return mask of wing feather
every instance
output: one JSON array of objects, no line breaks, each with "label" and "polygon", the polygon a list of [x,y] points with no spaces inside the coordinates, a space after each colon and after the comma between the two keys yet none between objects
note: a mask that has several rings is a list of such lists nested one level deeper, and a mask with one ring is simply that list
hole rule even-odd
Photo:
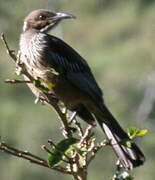
[{"label": "wing feather", "polygon": [[46,60],[49,66],[51,66],[55,68],[55,70],[61,74],[65,75],[66,77],[73,85],[77,87],[81,90],[87,93],[90,97],[96,101],[102,101],[102,92],[97,83],[86,61],[72,48],[63,41],[56,37],[46,34],[44,37],[44,42],[48,43],[47,44],[46,49]]}]

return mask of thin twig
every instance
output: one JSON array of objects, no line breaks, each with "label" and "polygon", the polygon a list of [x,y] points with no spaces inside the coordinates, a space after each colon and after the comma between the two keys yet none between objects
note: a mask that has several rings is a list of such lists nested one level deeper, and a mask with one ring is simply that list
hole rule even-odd
[{"label": "thin twig", "polygon": [[93,126],[89,125],[86,129],[85,132],[81,138],[80,143],[81,144],[83,144],[85,140],[87,143],[87,141],[90,137]]},{"label": "thin twig", "polygon": [[24,80],[20,80],[12,79],[14,80],[6,79],[5,82],[6,83],[16,84],[21,83],[31,83],[33,82],[26,80],[28,81]]},{"label": "thin twig", "polygon": [[75,117],[73,120],[73,122],[75,125],[79,133],[79,136],[82,137],[84,133],[83,132],[81,125],[76,119]]},{"label": "thin twig", "polygon": [[98,151],[102,148],[107,145],[107,141],[106,140],[101,143],[97,145],[94,145],[91,151],[91,155],[89,159],[87,161],[87,166],[90,164],[95,157]]},{"label": "thin twig", "polygon": [[10,50],[10,49],[7,43],[5,38],[4,33],[1,33],[1,38],[4,43],[5,46],[7,50],[7,52],[12,59],[16,62],[17,60],[17,58],[14,52],[16,51]]}]

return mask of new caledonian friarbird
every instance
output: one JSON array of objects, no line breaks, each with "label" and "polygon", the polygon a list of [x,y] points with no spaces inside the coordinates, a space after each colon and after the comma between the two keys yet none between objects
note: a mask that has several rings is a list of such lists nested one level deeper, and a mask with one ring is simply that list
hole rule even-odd
[{"label": "new caledonian friarbird", "polygon": [[[105,134],[107,139],[109,139],[112,147],[118,158],[120,162],[125,169],[131,169],[138,166],[143,165],[145,158],[142,152],[137,145],[133,141],[131,148],[123,145],[120,142],[125,139],[130,139],[126,133],[122,128],[108,109],[105,104],[102,96],[102,92],[96,81],[88,64],[84,58],[79,55],[74,49],[62,40],[54,36],[48,34],[48,32],[61,22],[62,20],[75,18],[75,16],[67,13],[62,13],[60,12],[56,13],[49,10],[41,9],[32,12],[24,19],[23,30],[20,39],[20,45],[21,59],[30,75],[37,80],[37,78],[41,80],[42,84],[45,88],[49,88],[51,83],[51,89],[56,97],[71,111],[76,113],[79,117],[91,125],[95,125],[96,120]],[[58,73],[53,73],[52,69]]]}]

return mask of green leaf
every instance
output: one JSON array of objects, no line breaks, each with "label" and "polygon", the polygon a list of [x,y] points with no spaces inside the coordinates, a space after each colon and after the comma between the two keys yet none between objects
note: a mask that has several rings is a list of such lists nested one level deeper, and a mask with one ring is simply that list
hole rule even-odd
[{"label": "green leaf", "polygon": [[141,136],[143,136],[147,134],[148,132],[148,130],[146,129],[141,129],[143,130],[138,130],[137,134],[136,132],[136,137]]},{"label": "green leaf", "polygon": [[[56,165],[62,161],[61,153],[57,152],[53,152],[53,154],[49,154],[48,157],[48,163],[50,167],[51,165],[51,167],[55,165]],[[51,153],[52,153],[52,152],[51,151]]]},{"label": "green leaf", "polygon": [[81,151],[79,152],[88,152],[88,149],[85,147],[83,147],[77,150]]},{"label": "green leaf", "polygon": [[33,82],[31,83],[35,84],[33,85],[43,92],[48,93],[49,91],[49,89],[41,85],[41,81],[39,80],[33,80]]},{"label": "green leaf", "polygon": [[118,171],[120,172],[116,172],[116,173],[112,179],[110,180],[133,180],[133,177],[128,173],[130,172],[124,171]]},{"label": "green leaf", "polygon": [[129,139],[124,139],[118,143],[121,145],[123,145],[129,148],[133,147],[132,146],[132,141]]},{"label": "green leaf", "polygon": [[129,127],[127,131],[129,138],[132,139],[136,137],[143,136],[148,133],[148,130],[147,129],[143,129],[141,130],[137,127]]},{"label": "green leaf", "polygon": [[133,126],[131,128],[130,126],[127,130],[128,135],[130,139],[133,139],[138,131],[138,128]]},{"label": "green leaf", "polygon": [[57,147],[52,148],[51,151],[51,155],[49,152],[48,157],[48,163],[50,166],[54,166],[62,162],[64,154],[66,154],[70,152],[70,151],[74,149],[74,147],[72,145],[78,142],[78,139],[71,137],[66,139],[65,139],[59,142],[56,146]]}]

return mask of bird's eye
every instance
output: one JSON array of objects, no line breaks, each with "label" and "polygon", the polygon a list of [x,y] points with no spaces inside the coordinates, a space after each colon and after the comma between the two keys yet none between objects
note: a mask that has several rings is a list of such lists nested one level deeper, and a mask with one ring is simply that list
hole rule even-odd
[{"label": "bird's eye", "polygon": [[46,16],[42,15],[40,15],[39,18],[39,20],[45,20],[46,18]]}]

